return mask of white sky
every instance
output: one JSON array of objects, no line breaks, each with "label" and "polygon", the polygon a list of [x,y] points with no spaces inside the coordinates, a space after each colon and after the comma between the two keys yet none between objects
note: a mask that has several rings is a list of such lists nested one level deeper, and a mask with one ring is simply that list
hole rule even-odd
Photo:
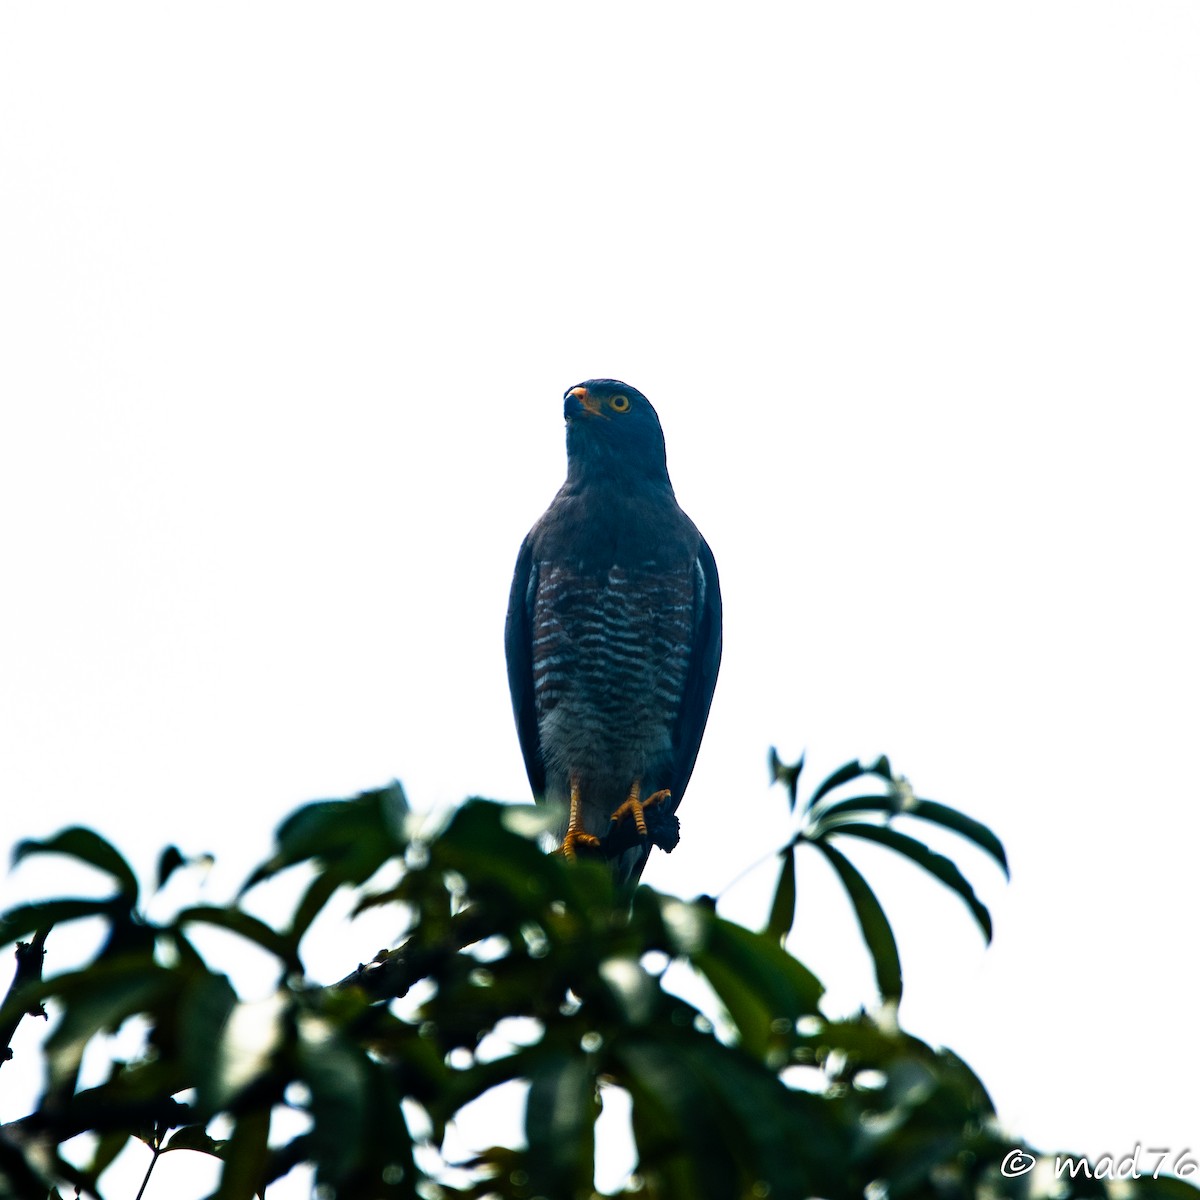
[{"label": "white sky", "polygon": [[[957,1051],[981,1074],[1007,1123],[1038,1145],[1100,1155],[1141,1145],[1199,1149],[1195,1007],[1198,671],[1196,538],[1200,280],[1200,7],[1190,3],[887,3],[733,6],[7,5],[0,9],[0,673],[0,841],[93,823],[150,870],[163,842],[219,854],[218,890],[266,853],[271,828],[296,803],[401,778],[417,806],[451,805],[467,794],[527,798],[502,663],[502,619],[516,548],[564,476],[561,393],[587,376],[616,375],[645,391],[661,413],[676,492],[715,550],[725,595],[725,664],[674,857],[654,857],[645,881],[682,894],[714,892],[787,836],[783,794],[766,789],[766,747],[810,754],[809,785],[848,758],[886,752],[921,792],[988,821],[1010,849],[1011,886],[980,856],[954,851],[993,910],[998,936],[987,952],[958,900],[910,870],[851,848],[893,914],[906,973],[905,1027]],[[807,858],[794,948],[830,986],[833,1011],[871,1001],[870,967],[831,873]],[[730,891],[722,910],[749,923],[764,917],[773,867]],[[331,979],[379,947],[341,933],[314,952]],[[26,896],[35,872],[19,871],[0,896]]]}]

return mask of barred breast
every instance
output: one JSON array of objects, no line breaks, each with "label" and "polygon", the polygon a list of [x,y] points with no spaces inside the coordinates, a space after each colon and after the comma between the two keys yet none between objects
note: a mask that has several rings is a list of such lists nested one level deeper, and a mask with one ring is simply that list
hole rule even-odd
[{"label": "barred breast", "polygon": [[548,775],[556,775],[561,786],[568,770],[579,773],[586,807],[601,810],[604,821],[636,778],[655,788],[668,786],[670,780],[652,778],[669,772],[673,754],[672,737],[682,701],[691,650],[694,589],[692,568],[662,571],[650,560],[632,569],[613,565],[603,577],[552,562],[539,562],[532,626],[532,661],[535,711]]}]

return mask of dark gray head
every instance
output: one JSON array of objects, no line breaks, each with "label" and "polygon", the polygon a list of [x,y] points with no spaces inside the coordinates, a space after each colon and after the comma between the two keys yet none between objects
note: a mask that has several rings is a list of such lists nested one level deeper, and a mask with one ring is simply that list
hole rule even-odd
[{"label": "dark gray head", "polygon": [[569,389],[564,395],[564,414],[567,424],[568,480],[607,480],[622,482],[648,482],[670,485],[667,473],[665,443],[656,411],[642,393],[619,380],[594,378]]}]

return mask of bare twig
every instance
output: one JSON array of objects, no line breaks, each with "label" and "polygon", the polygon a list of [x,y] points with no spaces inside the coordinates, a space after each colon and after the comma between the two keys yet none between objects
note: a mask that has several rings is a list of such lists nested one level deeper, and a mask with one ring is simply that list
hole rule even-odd
[{"label": "bare twig", "polygon": [[397,948],[380,952],[371,962],[364,964],[333,986],[339,989],[358,987],[373,1001],[404,997],[415,983],[431,973],[438,963],[485,936],[488,929],[484,914],[476,904],[465,908],[453,918],[451,935],[437,945],[407,943]]},{"label": "bare twig", "polygon": [[[16,971],[0,1010],[7,1009],[23,987],[41,982],[45,950],[45,945],[49,930],[43,930],[35,934],[30,943],[18,943],[16,949]],[[45,1010],[40,1003],[33,1003],[23,1009],[15,1009],[9,1017],[0,1024],[0,1066],[12,1057],[11,1041],[23,1017],[27,1015],[46,1017]]]}]

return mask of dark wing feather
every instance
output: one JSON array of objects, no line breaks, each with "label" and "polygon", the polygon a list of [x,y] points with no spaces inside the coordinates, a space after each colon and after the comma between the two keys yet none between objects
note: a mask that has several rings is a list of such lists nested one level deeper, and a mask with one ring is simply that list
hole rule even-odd
[{"label": "dark wing feather", "polygon": [[505,646],[510,695],[520,743],[530,784],[536,798],[540,800],[545,792],[545,767],[541,752],[534,702],[531,629],[537,581],[537,569],[533,560],[532,535],[522,543],[514,571],[505,626]]},{"label": "dark wing feather", "polygon": [[696,564],[698,574],[690,658],[675,738],[675,761],[671,779],[672,805],[677,807],[689,782],[704,732],[716,683],[722,650],[722,604],[715,560],[707,543],[700,536]]},{"label": "dark wing feather", "polygon": [[[705,540],[700,535],[695,568],[697,575],[689,666],[674,739],[675,756],[670,781],[672,813],[677,809],[691,776],[702,738],[715,688],[722,651],[722,605],[715,559]],[[633,848],[614,863],[618,881],[631,887],[637,884],[649,858],[650,845]]]}]

